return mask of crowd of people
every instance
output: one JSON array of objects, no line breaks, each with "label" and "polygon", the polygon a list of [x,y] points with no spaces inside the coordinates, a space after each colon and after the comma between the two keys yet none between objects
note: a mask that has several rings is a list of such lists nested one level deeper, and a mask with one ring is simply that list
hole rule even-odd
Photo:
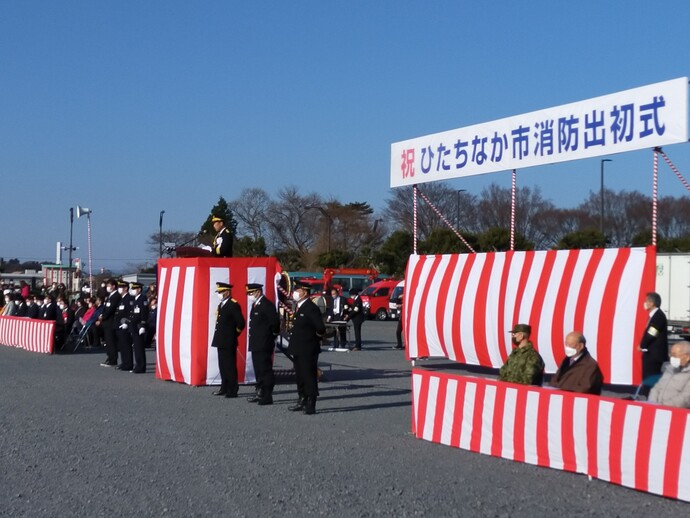
[{"label": "crowd of people", "polygon": [[[644,395],[648,395],[648,401],[667,406],[690,408],[690,342],[684,341],[674,344],[669,353],[667,319],[660,307],[662,298],[656,293],[647,293],[642,305],[649,316],[638,350],[642,353],[642,383],[640,392]],[[603,375],[596,361],[587,350],[585,337],[581,332],[573,331],[565,335],[564,344],[565,357],[556,373],[552,376],[548,386],[562,390],[595,395],[601,394],[603,382]],[[516,324],[510,332],[514,348],[499,372],[499,380],[519,384],[543,386],[545,363],[530,340],[531,326],[527,324]]]}]

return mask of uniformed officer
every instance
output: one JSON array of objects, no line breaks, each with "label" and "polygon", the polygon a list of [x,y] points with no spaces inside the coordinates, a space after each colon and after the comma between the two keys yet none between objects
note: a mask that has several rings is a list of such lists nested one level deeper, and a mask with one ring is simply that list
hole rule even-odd
[{"label": "uniformed officer", "polygon": [[220,300],[216,315],[216,324],[211,346],[217,348],[218,363],[221,380],[221,388],[211,394],[228,398],[236,398],[238,390],[237,371],[236,361],[237,356],[238,336],[245,327],[245,320],[242,314],[241,309],[237,301],[231,298],[232,284],[217,282],[216,291]]},{"label": "uniformed officer", "polygon": [[112,367],[116,367],[118,363],[118,346],[116,330],[118,326],[115,319],[115,313],[120,304],[121,297],[117,289],[117,281],[113,279],[108,279],[105,286],[106,294],[103,304],[103,311],[99,317],[97,323],[102,328],[106,349],[107,358],[100,366]]},{"label": "uniformed officer", "polygon": [[293,325],[290,335],[288,350],[293,356],[297,380],[298,402],[288,409],[292,411],[302,411],[306,414],[314,414],[318,394],[317,375],[321,340],[325,333],[325,327],[320,310],[309,298],[310,286],[302,284],[297,284],[292,297],[298,305],[293,318]]},{"label": "uniformed officer", "polygon": [[256,394],[248,399],[249,402],[256,402],[260,405],[272,405],[272,394],[274,386],[273,363],[273,356],[275,345],[275,340],[280,331],[280,320],[275,305],[263,295],[263,284],[251,283],[246,285],[246,289],[250,302],[249,329],[249,349],[252,354],[252,361],[256,378]]},{"label": "uniformed officer", "polygon": [[359,289],[354,289],[350,291],[350,295],[353,296],[353,301],[350,307],[348,315],[348,319],[352,321],[353,325],[355,343],[351,351],[362,351],[361,330],[362,326],[366,317],[364,311],[362,301],[359,295]]},{"label": "uniformed officer", "polygon": [[134,351],[134,358],[133,373],[145,373],[146,369],[146,358],[145,349],[146,343],[147,323],[149,310],[149,306],[146,297],[142,292],[143,285],[141,283],[131,282],[129,292],[133,299],[132,309],[129,317],[130,321],[129,328]]},{"label": "uniformed officer", "polygon": [[225,221],[220,217],[216,216],[212,216],[211,221],[216,234],[213,241],[212,252],[213,256],[218,257],[232,257],[233,253],[233,236],[229,229],[225,225]]},{"label": "uniformed officer", "polygon": [[115,319],[118,348],[120,355],[121,362],[118,366],[118,369],[124,371],[133,371],[132,342],[132,338],[130,332],[130,315],[132,314],[134,303],[134,299],[129,293],[129,283],[122,281],[117,281],[118,293],[122,296],[115,312]]}]

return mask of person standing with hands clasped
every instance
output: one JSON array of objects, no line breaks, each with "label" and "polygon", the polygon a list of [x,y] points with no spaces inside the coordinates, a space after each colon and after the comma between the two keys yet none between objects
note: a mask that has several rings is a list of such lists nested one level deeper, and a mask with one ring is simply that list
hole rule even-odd
[{"label": "person standing with hands clasped", "polygon": [[293,355],[297,381],[298,400],[296,404],[288,408],[292,411],[302,411],[308,415],[315,414],[316,401],[318,394],[318,382],[317,378],[318,366],[318,358],[320,351],[320,343],[325,331],[325,326],[319,309],[309,298],[310,289],[309,285],[297,284],[293,293],[293,299],[298,305],[293,317],[293,325],[290,335],[288,352]]},{"label": "person standing with hands clasped", "polygon": [[351,350],[352,351],[362,351],[361,330],[366,316],[364,312],[362,301],[359,295],[359,289],[352,289],[349,294],[353,297],[353,301],[349,310],[348,319],[352,321],[353,325],[355,343]]},{"label": "person standing with hands clasped", "polygon": [[130,324],[129,328],[134,351],[134,363],[132,372],[137,373],[145,373],[146,369],[146,357],[145,350],[146,342],[147,322],[149,309],[148,302],[145,296],[142,292],[143,284],[134,282],[130,284],[130,294],[133,298],[133,304],[130,315]]},{"label": "person standing with hands clasped", "polygon": [[275,345],[275,340],[280,331],[280,320],[275,305],[262,294],[263,284],[251,283],[246,285],[247,292],[250,302],[248,335],[249,350],[252,354],[252,362],[256,378],[256,394],[248,399],[249,402],[256,402],[260,406],[273,404],[272,394],[274,386],[273,363],[273,356]]},{"label": "person standing with hands clasped", "polygon": [[217,348],[218,363],[221,380],[220,389],[211,393],[216,396],[224,396],[228,398],[237,398],[238,388],[238,382],[236,360],[237,356],[238,336],[245,327],[245,320],[242,314],[241,309],[237,301],[231,298],[232,284],[217,282],[216,292],[220,300],[216,314],[216,324],[211,346]]}]

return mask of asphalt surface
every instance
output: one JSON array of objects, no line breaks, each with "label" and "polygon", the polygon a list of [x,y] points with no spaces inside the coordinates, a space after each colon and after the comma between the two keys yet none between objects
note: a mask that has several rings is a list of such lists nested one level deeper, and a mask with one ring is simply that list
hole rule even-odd
[{"label": "asphalt surface", "polygon": [[[0,346],[0,516],[437,516],[620,516],[689,516],[690,504],[657,497],[582,476],[508,461],[418,440],[410,434],[410,367],[402,351],[392,350],[395,322],[367,322],[364,326],[365,350],[358,353],[325,352],[320,359],[328,381],[321,382],[316,416],[307,416],[286,410],[295,399],[294,384],[277,385],[274,406],[260,407],[240,399],[213,398],[211,387],[196,388],[155,379],[153,372],[154,351],[149,351],[149,373],[137,375],[98,366],[105,356],[101,351],[47,356]],[[249,396],[253,389],[244,386],[240,395]],[[285,357],[277,363],[287,366]]]}]

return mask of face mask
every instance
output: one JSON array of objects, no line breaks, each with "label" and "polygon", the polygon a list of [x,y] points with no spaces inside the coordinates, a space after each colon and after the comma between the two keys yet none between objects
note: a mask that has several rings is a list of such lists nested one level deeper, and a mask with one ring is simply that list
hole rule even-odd
[{"label": "face mask", "polygon": [[565,346],[565,353],[568,358],[570,358],[576,355],[577,353],[577,349],[567,346]]},{"label": "face mask", "polygon": [[222,293],[217,293],[217,296],[219,300],[223,300],[223,298],[224,298]]},{"label": "face mask", "polygon": [[64,310],[66,306],[64,304],[60,304],[58,305],[61,310]]},{"label": "face mask", "polygon": [[292,297],[294,301],[298,301],[301,300],[302,297],[300,296],[299,292],[295,291],[294,293],[293,291]]},{"label": "face mask", "polygon": [[6,298],[5,301],[6,304],[9,304],[10,303],[10,299],[8,298]]},{"label": "face mask", "polygon": [[139,295],[139,290],[132,290],[131,289],[130,294],[135,297]]},{"label": "face mask", "polygon": [[676,357],[670,357],[669,361],[672,367],[677,369],[681,367],[681,362],[680,358]]},{"label": "face mask", "polygon": [[109,285],[106,289],[107,293],[109,293],[109,294],[113,292],[113,288],[110,286]]},{"label": "face mask", "polygon": [[118,288],[118,292],[121,296],[122,295],[125,293],[125,289],[123,288]]},{"label": "face mask", "polygon": [[45,300],[44,303],[44,305],[48,305],[50,304],[50,300]]},{"label": "face mask", "polygon": [[257,300],[258,299],[256,295],[249,295],[248,298],[250,302],[250,303],[254,304]]}]

